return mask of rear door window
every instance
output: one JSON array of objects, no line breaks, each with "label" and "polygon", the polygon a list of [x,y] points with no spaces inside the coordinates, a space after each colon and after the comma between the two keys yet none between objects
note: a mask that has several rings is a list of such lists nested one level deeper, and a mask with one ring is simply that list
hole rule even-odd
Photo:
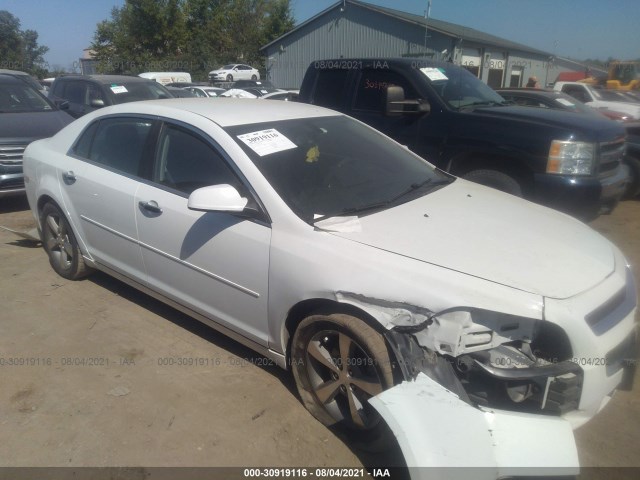
[{"label": "rear door window", "polygon": [[141,176],[144,152],[154,123],[149,119],[130,117],[122,117],[120,118],[107,118],[93,124],[82,135],[74,147],[74,153],[79,156],[85,158],[105,167],[133,176]]},{"label": "rear door window", "polygon": [[319,71],[316,80],[312,102],[313,103],[327,108],[340,109],[343,105],[343,97],[348,77],[349,70],[333,69],[324,69]]}]

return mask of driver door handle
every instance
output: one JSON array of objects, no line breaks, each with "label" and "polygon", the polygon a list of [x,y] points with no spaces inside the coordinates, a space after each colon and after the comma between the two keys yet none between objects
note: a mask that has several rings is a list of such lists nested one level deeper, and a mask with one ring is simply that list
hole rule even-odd
[{"label": "driver door handle", "polygon": [[148,211],[153,213],[160,214],[164,211],[159,207],[159,206],[157,202],[153,200],[149,200],[151,201],[139,201],[139,206]]},{"label": "driver door handle", "polygon": [[69,183],[74,183],[76,180],[76,176],[74,172],[70,170],[71,171],[64,172],[62,175],[62,176],[66,183],[71,184]]}]

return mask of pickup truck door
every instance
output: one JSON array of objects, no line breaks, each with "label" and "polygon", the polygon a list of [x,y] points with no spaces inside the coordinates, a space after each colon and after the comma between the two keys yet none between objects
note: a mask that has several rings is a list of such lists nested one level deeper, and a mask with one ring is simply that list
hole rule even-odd
[{"label": "pickup truck door", "polygon": [[402,144],[413,150],[418,142],[418,136],[422,115],[416,114],[389,116],[385,115],[386,88],[391,85],[395,85],[403,87],[406,99],[414,99],[418,98],[416,91],[409,81],[401,73],[388,69],[364,68],[358,72],[358,76],[354,84],[355,91],[351,96],[350,115],[378,130]]},{"label": "pickup truck door", "polygon": [[[366,68],[359,71],[356,79],[349,114],[354,117],[389,136],[432,163],[438,166],[445,127],[438,124],[441,116],[437,105],[432,103],[431,99],[419,94],[418,90],[410,80],[403,73],[390,68],[382,69]],[[404,89],[406,100],[414,100],[421,99],[432,104],[433,111],[429,113],[408,113],[396,116],[389,116],[385,114],[386,88],[391,85],[400,86]]]}]

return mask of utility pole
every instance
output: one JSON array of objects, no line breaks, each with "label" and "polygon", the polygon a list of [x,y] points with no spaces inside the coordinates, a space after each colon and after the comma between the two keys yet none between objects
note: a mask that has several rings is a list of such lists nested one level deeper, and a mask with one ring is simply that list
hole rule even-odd
[{"label": "utility pole", "polygon": [[427,8],[425,11],[425,26],[424,47],[424,54],[426,57],[427,50],[428,28],[428,21],[430,17],[431,4],[431,0],[428,0],[427,4]]}]

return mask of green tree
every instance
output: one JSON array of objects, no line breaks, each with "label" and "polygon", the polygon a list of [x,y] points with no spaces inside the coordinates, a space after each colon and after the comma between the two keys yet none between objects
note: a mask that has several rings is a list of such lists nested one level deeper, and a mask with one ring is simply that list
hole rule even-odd
[{"label": "green tree", "polygon": [[42,78],[47,72],[46,63],[43,57],[49,49],[45,46],[38,45],[38,33],[33,30],[22,31],[20,28],[20,23],[19,19],[6,10],[0,10],[0,68],[5,68],[24,71]]},{"label": "green tree", "polygon": [[239,61],[257,66],[262,66],[262,57],[259,51],[260,47],[291,29],[294,23],[289,0],[126,0],[125,6],[112,9],[111,19],[98,23],[92,46],[101,71],[107,73],[137,74],[143,71],[160,70],[189,71],[195,78],[206,79],[209,71],[225,63]]}]

